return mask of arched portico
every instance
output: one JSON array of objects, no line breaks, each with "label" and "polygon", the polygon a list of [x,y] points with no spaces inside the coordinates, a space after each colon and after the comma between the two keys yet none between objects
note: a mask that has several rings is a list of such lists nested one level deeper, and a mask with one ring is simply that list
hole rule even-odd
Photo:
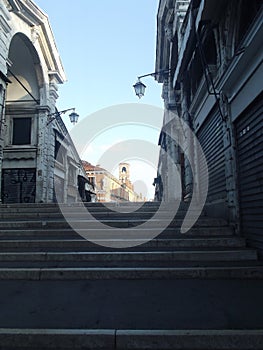
[{"label": "arched portico", "polygon": [[7,87],[5,106],[5,119],[6,125],[4,137],[4,154],[2,172],[2,203],[30,203],[41,200],[43,196],[43,188],[37,180],[37,176],[40,172],[38,159],[39,155],[39,150],[42,155],[44,150],[41,144],[39,117],[40,97],[40,88],[43,83],[43,77],[40,65],[40,59],[31,41],[22,33],[18,33],[13,36],[10,44],[8,58],[8,67],[7,76],[10,82]]}]

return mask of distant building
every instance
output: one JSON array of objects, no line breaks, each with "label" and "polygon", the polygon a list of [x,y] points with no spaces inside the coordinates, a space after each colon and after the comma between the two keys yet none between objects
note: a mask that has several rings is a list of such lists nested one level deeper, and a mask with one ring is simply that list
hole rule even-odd
[{"label": "distant building", "polygon": [[[56,101],[58,97],[58,84],[63,84],[66,78],[47,15],[31,0],[2,0],[0,8],[0,39],[1,45],[0,68],[0,200],[4,203],[62,202],[74,202],[79,200],[78,184],[79,178],[86,176],[77,152],[62,119],[56,109]],[[74,106],[65,106],[66,109]]]},{"label": "distant building", "polygon": [[142,195],[138,195],[134,190],[133,186],[130,180],[130,165],[127,163],[119,163],[119,180],[113,175],[105,169],[99,166],[95,166],[86,161],[82,161],[87,176],[89,181],[94,187],[96,195],[96,200],[99,202],[133,202],[144,201]]}]

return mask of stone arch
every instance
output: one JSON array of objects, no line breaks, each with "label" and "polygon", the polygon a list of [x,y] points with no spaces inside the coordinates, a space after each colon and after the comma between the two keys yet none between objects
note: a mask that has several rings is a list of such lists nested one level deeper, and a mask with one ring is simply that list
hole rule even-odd
[{"label": "stone arch", "polygon": [[42,178],[37,174],[42,174],[46,169],[40,165],[43,161],[35,150],[43,147],[45,136],[39,134],[40,126],[39,116],[40,96],[40,90],[43,85],[43,74],[38,53],[31,41],[25,34],[19,32],[14,35],[10,42],[7,63],[7,77],[9,81],[7,85],[5,103],[5,121],[4,144],[4,153],[2,175],[2,186],[1,195],[3,203],[32,203],[39,201],[43,198],[43,193]]},{"label": "stone arch", "polygon": [[13,37],[10,43],[8,58],[8,79],[12,82],[8,85],[7,92],[6,101],[9,105],[21,103],[31,106],[36,104],[40,104],[40,88],[43,84],[43,74],[41,69],[39,56],[31,41],[22,33],[16,33]]}]

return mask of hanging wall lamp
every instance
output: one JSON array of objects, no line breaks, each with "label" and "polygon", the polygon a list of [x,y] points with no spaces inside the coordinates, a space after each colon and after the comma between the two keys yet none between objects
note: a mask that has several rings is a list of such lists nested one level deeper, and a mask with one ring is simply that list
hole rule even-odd
[{"label": "hanging wall lamp", "polygon": [[156,77],[158,75],[164,76],[164,77],[168,75],[170,71],[170,69],[166,69],[147,74],[140,76],[138,76],[138,81],[133,85],[135,92],[136,96],[137,96],[140,98],[144,96],[145,92],[146,86],[140,79],[148,76]]},{"label": "hanging wall lamp", "polygon": [[70,108],[65,110],[59,111],[56,108],[56,111],[54,113],[48,114],[48,120],[47,125],[48,125],[54,120],[61,116],[61,114],[64,114],[70,111],[72,111],[73,112],[69,114],[70,122],[75,125],[78,121],[79,115],[75,112],[75,108]]}]

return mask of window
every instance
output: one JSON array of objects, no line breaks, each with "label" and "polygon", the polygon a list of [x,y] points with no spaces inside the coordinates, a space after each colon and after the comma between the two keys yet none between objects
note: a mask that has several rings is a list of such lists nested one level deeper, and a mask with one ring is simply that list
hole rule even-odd
[{"label": "window", "polygon": [[88,179],[92,186],[94,187],[95,183],[95,177],[88,177]]},{"label": "window", "polygon": [[73,185],[75,184],[76,174],[76,170],[75,170],[76,168],[70,164],[69,166],[68,175],[68,180],[69,184]]},{"label": "window", "polygon": [[62,146],[60,142],[56,140],[55,143],[55,154],[54,154],[56,161],[57,161],[62,164],[64,164],[64,159],[66,152],[65,148]]},{"label": "window", "polygon": [[31,118],[26,117],[28,118],[13,118],[13,137],[12,144],[15,145],[26,145],[31,144]]}]

